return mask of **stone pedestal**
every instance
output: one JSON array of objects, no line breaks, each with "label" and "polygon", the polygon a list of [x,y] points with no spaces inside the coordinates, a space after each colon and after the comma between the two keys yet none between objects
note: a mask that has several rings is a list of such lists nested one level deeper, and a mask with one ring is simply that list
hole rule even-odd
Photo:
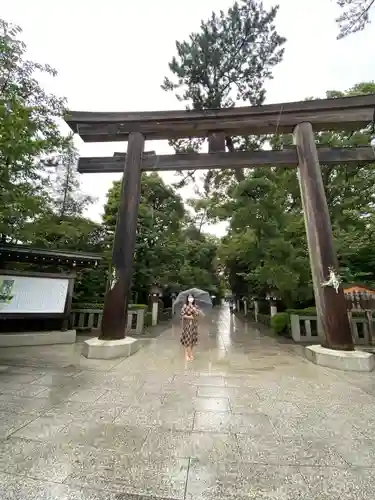
[{"label": "stone pedestal", "polygon": [[85,341],[84,344],[82,353],[86,358],[93,359],[104,359],[125,358],[130,356],[139,350],[143,343],[139,340],[131,337],[125,337],[124,339],[114,340],[101,340],[97,338],[93,338]]},{"label": "stone pedestal", "polygon": [[152,326],[156,326],[158,323],[158,317],[159,301],[158,297],[155,293],[152,297]]},{"label": "stone pedestal", "polygon": [[345,371],[353,371],[370,372],[374,370],[375,366],[375,357],[373,354],[361,351],[339,351],[325,348],[319,345],[305,347],[305,355],[308,360],[318,365]]},{"label": "stone pedestal", "polygon": [[145,312],[146,308],[138,309],[131,309],[130,307],[128,314],[128,321],[127,326],[128,330],[132,330],[132,318],[134,314],[137,317],[135,330],[133,330],[133,334],[140,335],[144,332],[144,330]]},{"label": "stone pedestal", "polygon": [[254,301],[254,316],[255,322],[258,322],[259,306],[259,305],[258,301]]},{"label": "stone pedestal", "polygon": [[277,313],[277,306],[275,304],[271,303],[270,308],[270,316],[272,317],[276,315]]}]

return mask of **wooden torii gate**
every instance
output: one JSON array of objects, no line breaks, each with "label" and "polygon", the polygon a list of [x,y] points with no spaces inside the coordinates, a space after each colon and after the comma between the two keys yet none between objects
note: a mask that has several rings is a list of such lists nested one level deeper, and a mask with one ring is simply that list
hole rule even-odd
[{"label": "wooden torii gate", "polygon": [[[72,112],[66,116],[66,123],[86,142],[128,141],[127,154],[116,153],[112,158],[80,158],[78,168],[81,173],[123,172],[122,188],[113,248],[112,262],[114,270],[114,282],[105,299],[100,338],[104,340],[121,339],[125,337],[132,276],[142,171],[250,168],[260,166],[285,166],[298,165],[299,178],[318,318],[325,340],[324,346],[332,349],[353,350],[353,345],[343,289],[323,285],[329,278],[330,271],[337,271],[338,263],[333,243],[332,231],[319,162],[326,165],[356,163],[374,163],[374,154],[371,147],[348,148],[316,148],[313,131],[330,130],[353,130],[366,127],[373,119],[375,104],[375,94],[343,98],[306,101],[250,107],[245,107],[199,111],[169,111],[124,113],[120,112]],[[225,152],[226,136],[272,134],[277,130],[280,134],[293,132],[295,147],[276,151],[236,152]],[[210,152],[205,154],[158,155],[144,152],[145,140],[169,139],[206,136],[209,140]]]}]

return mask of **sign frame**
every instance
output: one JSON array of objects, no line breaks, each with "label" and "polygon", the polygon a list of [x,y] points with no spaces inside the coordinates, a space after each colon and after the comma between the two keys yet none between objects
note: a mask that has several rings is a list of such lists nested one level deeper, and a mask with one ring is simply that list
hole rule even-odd
[{"label": "sign frame", "polygon": [[0,307],[0,319],[10,319],[33,318],[60,318],[63,320],[68,320],[70,315],[72,303],[74,284],[76,276],[76,273],[49,273],[4,269],[0,269],[0,275],[7,276],[24,277],[22,278],[33,277],[48,279],[68,279],[68,285],[64,309],[64,312],[54,313],[48,312],[44,313],[36,312],[15,312],[9,313],[3,312]]}]

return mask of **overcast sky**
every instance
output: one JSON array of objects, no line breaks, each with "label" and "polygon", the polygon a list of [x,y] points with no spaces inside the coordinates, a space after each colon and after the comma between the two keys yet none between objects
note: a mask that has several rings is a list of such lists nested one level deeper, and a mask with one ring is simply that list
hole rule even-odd
[{"label": "overcast sky", "polygon": [[[201,19],[206,19],[213,10],[226,9],[233,4],[233,0],[104,0],[14,0],[6,2],[1,2],[1,17],[22,27],[30,58],[50,64],[58,70],[58,77],[44,82],[49,91],[67,97],[70,109],[93,111],[137,111],[175,109],[180,107],[174,96],[161,90],[160,85],[168,70],[168,63],[175,52],[175,40],[183,41],[191,32],[199,29]],[[279,33],[287,38],[284,60],[274,71],[274,80],[267,84],[267,102],[297,101],[309,96],[323,97],[326,89],[346,90],[358,82],[375,79],[375,65],[373,57],[373,45],[375,38],[375,25],[369,26],[365,32],[354,34],[341,41],[336,41],[337,29],[334,20],[337,14],[336,0],[279,0],[280,10],[276,22]],[[88,215],[96,220],[100,218],[106,193],[113,180],[120,176],[105,174],[89,174],[81,177],[82,190],[98,198],[97,203],[90,208]],[[79,142],[80,153],[84,156],[108,155],[126,148],[126,143],[86,144]],[[155,150],[160,154],[171,152],[166,143],[160,141],[146,144],[146,150]],[[220,236],[223,232],[223,226],[216,226],[209,229]],[[173,181],[173,174],[162,174],[166,182]],[[191,195],[190,189],[181,192],[184,197]],[[263,4],[268,5],[275,3],[267,0]]]}]

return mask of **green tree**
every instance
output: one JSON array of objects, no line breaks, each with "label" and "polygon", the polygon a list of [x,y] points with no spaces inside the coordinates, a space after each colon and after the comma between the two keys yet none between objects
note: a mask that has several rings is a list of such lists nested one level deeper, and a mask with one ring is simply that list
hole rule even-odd
[{"label": "green tree", "polygon": [[[164,90],[174,92],[178,100],[184,103],[187,109],[202,110],[212,108],[232,107],[239,103],[261,105],[265,98],[265,82],[272,77],[272,68],[281,61],[283,55],[285,39],[278,34],[274,23],[278,9],[277,5],[267,10],[259,0],[240,0],[225,12],[221,11],[217,14],[213,12],[210,19],[201,22],[200,31],[190,34],[188,41],[176,42],[177,54],[168,65],[173,78],[165,78],[162,86]],[[260,144],[258,138],[234,138],[227,136],[226,143],[228,150],[257,148]],[[191,141],[185,139],[171,142],[177,151],[198,151],[204,142],[199,139]],[[206,186],[215,183],[217,176],[211,171],[206,178]],[[243,180],[243,173],[238,170],[234,173],[238,180]],[[193,179],[191,171],[185,179]]]},{"label": "green tree", "polygon": [[72,135],[65,149],[61,154],[50,158],[45,162],[49,175],[48,183],[51,202],[51,208],[56,215],[62,218],[69,216],[82,216],[86,208],[94,201],[92,197],[81,192],[79,175],[77,171],[77,166],[79,155],[77,150],[74,145]]},{"label": "green tree", "polygon": [[[150,285],[155,281],[166,285],[170,282],[174,282],[176,272],[179,268],[182,258],[179,254],[179,244],[182,225],[185,215],[185,211],[181,198],[168,186],[164,183],[158,174],[152,173],[142,175],[141,196],[138,219],[134,274],[133,279],[133,293],[144,295],[148,293]],[[103,219],[106,230],[112,242],[113,238],[120,199],[121,181],[116,181],[108,192]]]},{"label": "green tree", "polygon": [[345,37],[350,34],[363,30],[366,25],[370,23],[370,13],[371,9],[375,4],[375,0],[336,0],[337,5],[341,8],[341,14],[336,20],[339,27],[339,34],[337,38],[340,39]]},{"label": "green tree", "polygon": [[201,228],[194,225],[189,225],[184,231],[182,235],[181,248],[181,252],[184,256],[182,265],[176,277],[176,281],[181,289],[186,289],[195,287],[206,290],[217,296],[222,296],[223,292],[219,271],[218,260],[218,252],[219,240],[213,236],[203,233]]},{"label": "green tree", "polygon": [[238,295],[251,295],[263,297],[269,292],[277,291],[287,305],[291,307],[296,300],[308,300],[311,296],[309,269],[306,265],[307,251],[303,236],[303,221],[300,215],[292,213],[289,209],[289,201],[280,187],[280,172],[269,169],[256,169],[241,183],[236,188],[232,194],[231,201],[227,206],[228,213],[232,213],[229,235],[223,239],[220,253],[228,271],[228,277],[231,289]]},{"label": "green tree", "polygon": [[67,138],[65,150],[58,154],[44,161],[45,171],[45,190],[48,197],[43,213],[29,224],[32,226],[32,243],[40,247],[58,248],[79,251],[92,252],[101,250],[104,232],[100,225],[84,217],[84,211],[93,201],[92,197],[88,196],[81,192],[77,169],[78,152],[74,146],[72,137]]},{"label": "green tree", "polygon": [[[141,197],[139,209],[133,281],[133,293],[137,296],[137,300],[145,301],[149,292],[149,287],[153,282],[157,282],[173,291],[194,287],[202,288],[219,295],[221,284],[218,276],[216,263],[218,242],[215,238],[202,233],[201,228],[197,228],[186,213],[183,202],[172,187],[166,185],[157,173],[142,175]],[[108,194],[104,212],[104,226],[111,242],[113,238],[120,197],[121,182],[114,182]]]},{"label": "green tree", "polygon": [[92,198],[82,193],[76,168],[78,155],[71,141],[62,153],[45,161],[47,178],[45,187],[48,197],[43,213],[30,223],[30,230],[26,231],[31,236],[28,243],[40,248],[67,250],[74,252],[93,253],[103,256],[103,260],[97,268],[79,270],[76,278],[74,294],[75,301],[84,302],[101,302],[104,297],[106,286],[106,278],[110,253],[110,247],[107,241],[105,227],[85,217],[84,212],[88,205],[92,202]]},{"label": "green tree", "polygon": [[43,213],[48,197],[45,187],[45,180],[43,160],[64,150],[66,146],[66,138],[61,135],[57,120],[65,112],[65,100],[45,92],[37,78],[37,73],[45,73],[53,76],[57,73],[49,66],[30,61],[25,58],[26,46],[19,38],[21,29],[0,19],[0,238],[1,242],[20,241],[30,238],[30,234],[25,234],[26,228],[30,229],[30,222]]},{"label": "green tree", "polygon": [[[55,76],[57,72],[48,65],[44,65],[25,59],[26,46],[20,39],[21,29],[0,19],[0,243],[23,243],[45,248],[101,253],[105,247],[104,233],[101,226],[83,217],[84,210],[92,200],[80,192],[76,170],[77,154],[71,136],[66,137],[60,133],[59,120],[65,112],[65,99],[47,93],[39,83],[38,74],[42,73]],[[79,275],[77,289],[79,294],[79,283],[84,283],[83,289],[90,283],[95,283],[94,275],[85,281],[85,271]],[[96,291],[92,291],[93,297],[98,290],[96,286]]]},{"label": "green tree", "polygon": [[277,34],[274,22],[279,7],[264,10],[262,2],[255,0],[239,0],[226,12],[220,11],[219,15],[213,12],[210,19],[201,22],[200,32],[191,34],[188,41],[176,43],[177,57],[173,57],[169,67],[174,76],[174,81],[166,77],[163,84],[164,90],[175,91],[177,99],[198,110],[213,108],[231,107],[237,102],[241,101],[257,105],[261,104],[265,98],[264,81],[272,77],[272,68],[282,60],[284,39]]},{"label": "green tree", "polygon": [[[214,198],[212,213],[216,210],[220,217],[230,219],[230,230],[222,245],[221,253],[226,264],[230,283],[235,292],[264,295],[269,288],[276,290],[288,306],[308,300],[312,295],[309,264],[299,185],[295,166],[290,166],[295,168],[255,169],[248,173],[246,180],[230,191],[227,199],[220,203]],[[322,176],[327,198],[342,275],[346,281],[374,282],[372,250],[372,236],[374,232],[375,165],[351,165],[322,166]],[[320,145],[339,147],[369,145],[370,135],[365,129],[350,133],[328,132],[316,134],[316,142]],[[365,81],[346,92],[327,91],[327,97],[337,97],[375,92],[375,83]],[[291,136],[275,137],[271,141],[274,148],[291,143]]]}]

